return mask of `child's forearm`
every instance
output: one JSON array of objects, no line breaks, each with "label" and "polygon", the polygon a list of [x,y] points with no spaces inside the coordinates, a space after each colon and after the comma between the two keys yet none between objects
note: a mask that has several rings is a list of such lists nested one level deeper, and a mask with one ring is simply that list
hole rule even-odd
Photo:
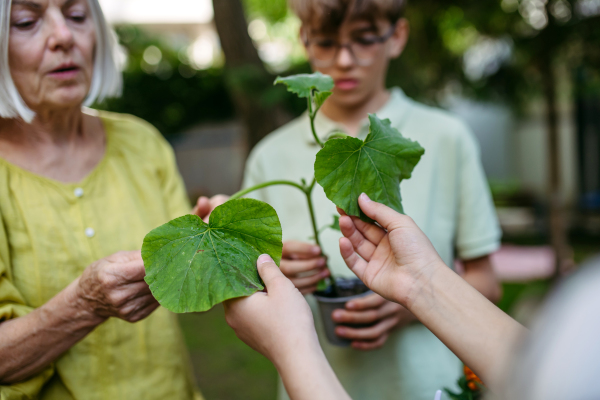
[{"label": "child's forearm", "polygon": [[350,400],[350,398],[340,383],[324,355],[317,341],[313,344],[308,346],[299,346],[299,348],[290,349],[286,357],[276,362],[277,369],[282,378],[285,387],[288,394],[292,400],[327,400],[331,399],[342,400]]},{"label": "child's forearm", "polygon": [[451,270],[440,262],[440,265],[432,269],[431,273],[423,274],[416,283],[411,300],[407,305],[410,311],[468,366],[493,390],[500,386],[502,379],[501,374],[511,356],[517,340],[527,332],[524,327],[503,312]]}]

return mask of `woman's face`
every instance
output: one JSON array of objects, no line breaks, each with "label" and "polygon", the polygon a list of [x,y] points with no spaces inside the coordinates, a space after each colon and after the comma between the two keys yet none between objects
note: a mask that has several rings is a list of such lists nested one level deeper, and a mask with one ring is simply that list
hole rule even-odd
[{"label": "woman's face", "polygon": [[89,92],[93,70],[96,35],[87,0],[13,0],[10,19],[9,58],[10,71],[14,82],[25,103],[33,110],[37,112],[48,110],[80,106]]}]

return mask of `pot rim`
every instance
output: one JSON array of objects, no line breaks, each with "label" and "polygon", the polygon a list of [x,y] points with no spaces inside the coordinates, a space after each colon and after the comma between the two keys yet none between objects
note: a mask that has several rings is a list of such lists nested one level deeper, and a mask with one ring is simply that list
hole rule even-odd
[{"label": "pot rim", "polygon": [[350,296],[340,297],[334,298],[321,296],[316,294],[313,294],[316,299],[320,302],[325,303],[344,303],[346,302],[354,299],[363,297],[374,293],[372,290],[367,290],[366,292],[359,294]]}]

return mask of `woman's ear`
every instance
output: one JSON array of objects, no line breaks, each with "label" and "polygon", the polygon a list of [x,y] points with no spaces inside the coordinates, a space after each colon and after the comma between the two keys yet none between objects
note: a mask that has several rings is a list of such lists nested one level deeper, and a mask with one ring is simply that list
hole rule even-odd
[{"label": "woman's ear", "polygon": [[394,32],[389,41],[390,45],[389,48],[388,55],[391,60],[400,56],[404,50],[408,41],[409,36],[410,32],[410,26],[408,20],[403,18],[396,23],[396,27]]}]

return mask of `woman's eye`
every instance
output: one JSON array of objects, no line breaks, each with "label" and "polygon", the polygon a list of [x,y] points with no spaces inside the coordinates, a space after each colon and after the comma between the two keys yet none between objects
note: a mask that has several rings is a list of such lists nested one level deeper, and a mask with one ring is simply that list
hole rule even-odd
[{"label": "woman's eye", "polygon": [[24,20],[20,20],[13,23],[13,26],[19,29],[26,29],[30,28],[35,24],[35,20],[33,19],[22,19]]},{"label": "woman's eye", "polygon": [[70,15],[69,18],[75,22],[81,23],[85,21],[87,17],[86,14],[80,13],[74,13]]}]

